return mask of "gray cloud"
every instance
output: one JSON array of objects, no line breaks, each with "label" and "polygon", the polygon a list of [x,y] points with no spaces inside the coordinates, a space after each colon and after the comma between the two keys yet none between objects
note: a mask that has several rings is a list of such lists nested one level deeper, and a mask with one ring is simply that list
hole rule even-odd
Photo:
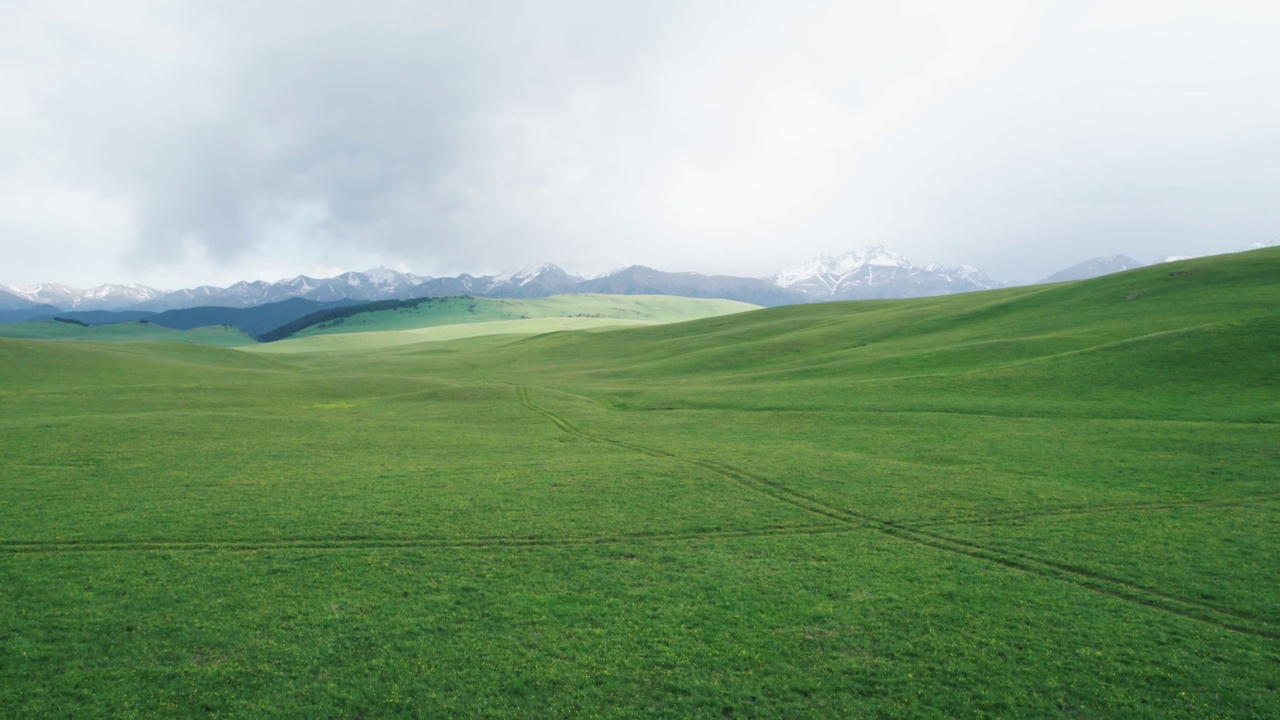
[{"label": "gray cloud", "polygon": [[1245,2],[979,3],[778,3],[392,2],[159,3],[131,0],[106,5],[84,2],[9,3],[0,13],[0,87],[13,101],[0,115],[0,239],[12,260],[3,282],[137,280],[170,285],[398,262],[425,273],[498,270],[541,257],[568,264],[637,261],[666,267],[764,274],[812,255],[881,241],[918,262],[978,263],[998,277],[1030,279],[1092,255],[1120,252],[1140,257],[1230,250],[1280,233],[1280,149],[1273,129],[1280,125],[1280,10]]}]

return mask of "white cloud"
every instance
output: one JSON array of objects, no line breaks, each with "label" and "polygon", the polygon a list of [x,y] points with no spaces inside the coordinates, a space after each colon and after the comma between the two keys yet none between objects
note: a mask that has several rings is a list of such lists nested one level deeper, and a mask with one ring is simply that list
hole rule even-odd
[{"label": "white cloud", "polygon": [[1280,120],[1280,5],[1251,2],[930,2],[666,2],[623,4],[563,1],[394,3],[378,7],[348,1],[223,3],[47,0],[6,3],[0,13],[0,238],[7,260],[1,282],[134,280],[168,286],[395,264],[428,274],[500,271],[539,258],[585,267],[636,261],[668,268],[764,274],[815,254],[881,241],[917,261],[973,262],[1002,277],[1039,277],[1086,256],[1121,252],[1138,257],[1223,251],[1276,235]]}]

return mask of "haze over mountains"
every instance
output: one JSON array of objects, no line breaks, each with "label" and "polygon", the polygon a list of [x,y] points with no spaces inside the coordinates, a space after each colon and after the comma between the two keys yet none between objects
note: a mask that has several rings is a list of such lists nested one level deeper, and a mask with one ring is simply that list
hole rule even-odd
[{"label": "haze over mountains", "polygon": [[836,256],[822,255],[796,269],[779,273],[771,279],[775,285],[797,292],[814,301],[928,296],[995,288],[1001,286],[976,267],[968,266],[947,269],[936,263],[920,268],[880,245],[871,245],[861,250]]},{"label": "haze over mountains", "polygon": [[[995,288],[1003,285],[972,265],[949,268],[933,263],[921,267],[878,244],[838,255],[821,255],[798,267],[762,278],[661,271],[638,264],[586,279],[545,261],[501,275],[432,277],[382,268],[361,272],[348,272],[329,278],[296,277],[276,282],[242,281],[225,288],[205,286],[165,292],[137,284],[106,284],[84,290],[54,283],[12,288],[0,286],[0,321],[14,321],[62,312],[115,311],[161,312],[196,307],[250,308],[295,297],[320,303],[398,299],[427,296],[464,295],[506,298],[530,298],[572,293],[594,293],[632,295],[671,295],[700,298],[722,298],[769,306],[825,301],[933,296]],[[1119,254],[1080,263],[1039,281],[1044,283],[1085,279],[1142,266],[1140,262]]]},{"label": "haze over mountains", "polygon": [[1108,257],[1094,258],[1058,272],[1040,281],[1041,284],[1087,279],[1145,266],[1145,264],[1123,255],[1116,254]]},{"label": "haze over mountains", "polygon": [[832,300],[905,297],[946,294],[998,287],[998,283],[974,267],[944,268],[936,263],[920,268],[878,244],[837,256],[823,255],[799,267],[762,278],[663,271],[638,264],[586,279],[550,263],[540,263],[500,275],[441,277],[428,277],[382,268],[321,279],[302,276],[276,282],[240,282],[225,288],[206,286],[164,292],[138,285],[104,285],[82,291],[58,283],[3,289],[10,297],[3,310],[69,311],[122,310],[161,312],[175,309],[209,306],[245,308],[296,297],[326,303],[343,299],[368,300],[463,294],[492,297],[527,298],[569,293],[658,294],[738,300],[766,306]]}]

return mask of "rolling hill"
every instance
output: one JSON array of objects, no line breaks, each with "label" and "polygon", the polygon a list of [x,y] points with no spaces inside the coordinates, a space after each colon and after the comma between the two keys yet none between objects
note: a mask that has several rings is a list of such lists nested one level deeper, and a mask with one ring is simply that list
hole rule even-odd
[{"label": "rolling hill", "polygon": [[[475,298],[466,296],[436,297],[318,311],[260,336],[264,341],[276,341],[287,338],[296,339],[318,335],[415,330],[441,326],[557,318],[577,320],[593,320],[591,327],[622,323],[667,323],[747,311],[757,306],[727,300],[656,296],[562,295],[546,298],[522,299]],[[566,329],[569,325],[532,324],[521,330],[510,323],[490,328],[484,332],[522,333],[545,332],[545,328]]]},{"label": "rolling hill", "polygon": [[[663,405],[682,397],[685,403],[736,404],[736,397],[749,397],[754,408],[767,398],[780,407],[849,408],[871,403],[873,397],[900,408],[907,400],[922,407],[997,407],[1016,397],[1018,406],[1055,390],[1056,412],[1091,399],[1130,407],[1147,393],[1192,409],[1257,407],[1250,393],[1277,380],[1279,283],[1280,250],[1270,249],[1163,264],[1076,283],[1003,289],[948,297],[792,306],[595,338],[551,338],[524,343],[522,357],[532,363],[544,352],[546,367],[574,367],[608,378],[615,363],[627,383],[626,397],[640,396],[647,378],[654,378]],[[1056,390],[1039,376],[1045,363],[1079,371],[1063,374],[1071,383]],[[1215,368],[1224,387],[1181,385],[1181,378],[1202,376],[1209,365]],[[894,388],[893,393],[867,392],[873,384]],[[1122,359],[1131,354],[1142,360],[1127,367]],[[955,378],[965,379],[964,392],[956,394]],[[743,387],[759,384],[760,392],[743,394]]]},{"label": "rolling hill", "polygon": [[505,338],[508,342],[511,336],[531,336],[572,331],[596,331],[654,325],[658,322],[604,317],[546,317],[509,320],[496,319],[383,331],[324,332],[262,343],[251,349],[256,353],[281,354],[342,351],[365,351],[431,342],[437,342],[486,337]]},{"label": "rolling hill", "polygon": [[[1273,717],[1280,650],[1280,362],[1280,248],[1154,266],[1079,282],[923,299],[828,303],[756,310],[677,323],[575,332],[500,334],[373,347],[366,339],[482,328],[485,323],[400,327],[409,314],[370,318],[371,333],[327,333],[243,350],[166,342],[50,342],[0,338],[6,451],[0,459],[0,645],[0,716],[126,716],[147,708],[226,716],[385,717]],[[335,343],[327,352],[261,353],[297,342]],[[487,325],[612,320],[547,316]]]},{"label": "rolling hill", "polygon": [[239,329],[222,325],[193,328],[188,330],[176,330],[145,321],[86,326],[74,323],[47,320],[35,322],[0,324],[0,337],[27,339],[84,341],[91,342],[130,342],[143,341],[189,343],[233,347],[255,344],[256,340]]}]

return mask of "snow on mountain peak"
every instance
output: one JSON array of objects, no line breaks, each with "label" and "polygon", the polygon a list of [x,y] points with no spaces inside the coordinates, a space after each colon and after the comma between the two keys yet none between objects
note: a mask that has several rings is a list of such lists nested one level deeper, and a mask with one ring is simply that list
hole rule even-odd
[{"label": "snow on mountain peak", "polygon": [[494,277],[494,284],[503,284],[510,283],[522,286],[537,279],[544,274],[549,273],[573,277],[555,264],[544,261],[537,261],[514,271],[510,271]]},{"label": "snow on mountain peak", "polygon": [[985,289],[1000,286],[978,269],[968,265],[950,269],[935,262],[923,268],[915,266],[903,257],[879,244],[873,244],[860,249],[834,256],[824,254],[797,268],[779,273],[771,279],[776,285],[796,291],[815,300],[924,296]]},{"label": "snow on mountain peak", "polygon": [[49,304],[66,310],[116,309],[158,297],[163,293],[149,287],[136,284],[104,284],[88,289],[81,289],[57,283],[44,283],[33,285],[11,288],[7,290],[13,294],[33,302]]},{"label": "snow on mountain peak", "polygon": [[602,271],[592,273],[586,276],[585,279],[592,280],[610,277],[630,268],[633,265],[623,264],[619,264],[610,267]]},{"label": "snow on mountain peak", "polygon": [[[889,267],[900,267],[909,268],[913,265],[900,255],[886,249],[883,245],[875,244],[868,246],[861,251],[862,264]],[[856,254],[848,253],[845,258]]]},{"label": "snow on mountain peak", "polygon": [[879,244],[871,244],[859,250],[855,250],[834,256],[827,254],[819,255],[809,262],[791,270],[782,272],[774,276],[774,283],[785,288],[819,276],[826,276],[836,281],[869,266],[875,267],[913,269],[910,262]]},{"label": "snow on mountain peak", "polygon": [[381,288],[391,287],[405,282],[416,285],[430,279],[429,277],[416,275],[408,272],[403,272],[380,266],[357,274],[365,277],[375,286]]}]

